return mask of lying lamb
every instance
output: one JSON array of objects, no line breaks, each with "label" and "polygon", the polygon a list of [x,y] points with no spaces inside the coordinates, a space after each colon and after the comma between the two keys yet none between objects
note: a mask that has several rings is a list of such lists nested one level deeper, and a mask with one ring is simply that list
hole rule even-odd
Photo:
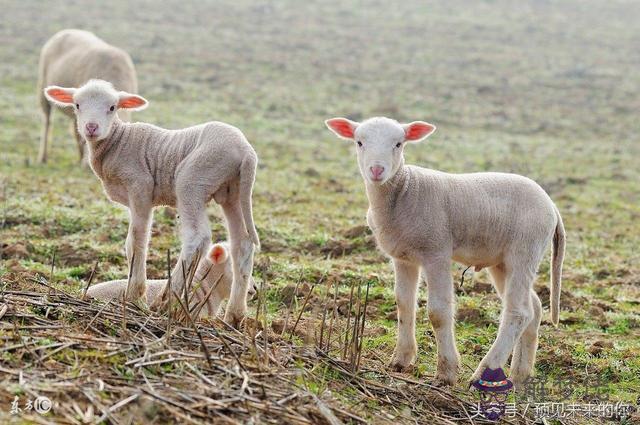
[{"label": "lying lamb", "polygon": [[[192,302],[190,308],[203,306],[200,310],[200,317],[216,317],[222,302],[229,297],[231,290],[233,275],[231,264],[228,260],[228,242],[216,243],[210,247],[207,255],[200,262],[194,276],[193,283],[195,292],[190,298]],[[115,280],[97,284],[90,287],[86,293],[88,297],[106,301],[112,299],[121,300],[127,288],[127,280]],[[147,300],[152,303],[157,299],[162,296],[167,280],[147,280],[146,293]],[[256,288],[252,278],[248,293],[251,298],[256,293]]]},{"label": "lying lamb", "polygon": [[565,233],[561,217],[555,205],[541,187],[530,179],[514,174],[492,173],[451,174],[404,164],[403,151],[405,144],[422,140],[436,130],[433,125],[423,122],[402,124],[387,118],[372,118],[361,123],[342,118],[326,120],[326,125],[340,137],[355,141],[357,158],[370,204],[366,218],[380,248],[392,258],[395,270],[395,290],[398,309],[398,340],[390,366],[398,370],[408,369],[416,359],[415,316],[418,279],[421,269],[427,278],[428,292],[428,312],[436,337],[438,356],[436,381],[451,385],[455,383],[460,362],[454,335],[454,289],[451,272],[451,260],[480,269],[487,266],[503,304],[501,320],[496,340],[473,374],[472,381],[478,380],[485,368],[502,368],[513,351],[511,378],[519,386],[533,372],[542,308],[533,286],[538,268],[548,244],[553,241],[551,276],[551,312],[553,324],[558,323],[562,265],[565,247]]},{"label": "lying lamb", "polygon": [[[66,29],[55,34],[46,42],[41,51],[39,65],[38,95],[43,113],[43,127],[40,145],[39,162],[46,163],[48,155],[48,142],[50,138],[51,118],[51,106],[43,92],[44,88],[50,85],[80,86],[92,78],[99,78],[112,82],[117,89],[133,93],[137,92],[137,78],[133,63],[129,55],[124,51],[107,43],[90,32],[74,29]],[[66,110],[65,114],[73,119],[71,130],[76,140],[81,160],[87,160],[84,154],[85,142],[78,130],[73,110]],[[130,113],[122,110],[119,117],[126,121],[130,121]]]},{"label": "lying lamb", "polygon": [[[182,250],[172,274],[172,289],[165,294],[182,292],[188,268],[197,254],[205,256],[210,243],[211,235],[206,210],[207,203],[213,198],[221,206],[227,222],[233,271],[233,282],[224,320],[236,327],[246,312],[246,297],[253,266],[254,245],[260,246],[252,215],[252,193],[257,163],[257,155],[242,133],[236,128],[220,122],[211,122],[180,130],[167,130],[145,123],[125,123],[119,119],[116,110],[121,109],[134,111],[144,109],[149,102],[137,95],[115,90],[108,81],[91,80],[79,88],[46,87],[45,94],[50,101],[61,107],[74,107],[79,130],[87,142],[91,168],[101,181],[107,195],[111,200],[129,207],[130,221],[126,250],[131,278],[126,293],[127,300],[144,299],[145,293],[147,247],[154,205],[176,206],[180,219]],[[169,297],[163,297],[152,304],[152,308],[166,308],[169,304]]]}]

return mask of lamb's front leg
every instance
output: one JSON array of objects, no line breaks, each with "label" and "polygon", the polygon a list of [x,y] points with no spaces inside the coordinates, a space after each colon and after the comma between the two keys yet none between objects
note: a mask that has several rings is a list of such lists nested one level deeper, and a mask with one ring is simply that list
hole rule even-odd
[{"label": "lamb's front leg", "polygon": [[[189,208],[179,205],[178,212],[180,215],[181,240],[182,244],[180,255],[172,272],[170,293],[172,295],[176,294],[181,297],[187,283],[198,285],[197,281],[188,282],[188,278],[191,272],[193,272],[192,267],[197,267],[196,258],[202,258],[206,256],[208,247],[211,242],[211,232],[209,226],[204,203],[200,205],[191,205]],[[190,299],[195,296],[194,288],[186,288]]]},{"label": "lamb's front leg", "polygon": [[146,260],[152,213],[152,207],[150,202],[146,202],[140,198],[130,201],[130,220],[128,233],[126,241],[126,252],[129,268],[130,279],[125,294],[125,298],[130,301],[135,301],[141,299],[146,302]]},{"label": "lamb's front leg", "polygon": [[419,270],[419,266],[409,263],[394,259],[393,261],[395,272],[395,292],[397,305],[398,325],[398,333],[395,351],[389,366],[396,371],[407,371],[411,369],[416,358],[417,352],[417,345],[415,333],[415,327]]},{"label": "lamb's front leg", "polygon": [[428,262],[423,266],[427,278],[428,296],[427,306],[429,318],[435,333],[437,348],[437,361],[436,382],[448,385],[456,384],[458,370],[460,362],[460,357],[455,344],[454,321],[454,295],[450,260],[442,259]]}]

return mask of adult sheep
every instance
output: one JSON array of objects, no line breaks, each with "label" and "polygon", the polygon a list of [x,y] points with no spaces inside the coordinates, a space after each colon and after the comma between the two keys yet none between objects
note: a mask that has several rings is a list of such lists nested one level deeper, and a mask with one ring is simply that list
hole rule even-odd
[{"label": "adult sheep", "polygon": [[[46,163],[48,158],[48,145],[51,134],[51,106],[43,91],[45,87],[52,85],[67,87],[79,87],[90,79],[97,78],[109,81],[114,85],[116,89],[132,93],[137,92],[137,78],[133,63],[129,55],[124,51],[107,43],[90,32],[76,29],[66,29],[57,33],[46,42],[41,51],[39,65],[38,95],[43,115],[43,123],[38,160],[41,163]],[[76,129],[77,125],[73,111],[69,109],[63,111],[71,120],[71,131],[76,141],[81,161],[85,161],[85,142]],[[126,121],[130,121],[130,111],[119,111],[120,118]]]}]

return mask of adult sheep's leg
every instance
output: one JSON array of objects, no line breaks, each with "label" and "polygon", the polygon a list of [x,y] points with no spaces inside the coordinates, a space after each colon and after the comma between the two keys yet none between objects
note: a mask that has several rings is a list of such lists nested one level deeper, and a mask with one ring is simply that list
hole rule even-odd
[{"label": "adult sheep's leg", "polygon": [[42,163],[46,163],[48,158],[48,142],[50,138],[51,128],[51,106],[46,99],[41,102],[43,118],[43,124],[40,142],[40,145],[38,158],[38,162]]},{"label": "adult sheep's leg", "polygon": [[480,363],[473,375],[472,381],[479,379],[483,371],[487,368],[495,369],[503,367],[523,332],[534,318],[534,310],[530,294],[535,274],[534,269],[523,266],[511,265],[506,263],[506,279],[504,292],[502,298],[502,314],[497,336],[489,351]]},{"label": "adult sheep's leg", "polygon": [[70,131],[76,143],[78,150],[79,156],[79,160],[84,167],[88,167],[88,160],[86,152],[86,142],[84,138],[78,133],[76,119],[74,118],[71,122],[70,127]]},{"label": "adult sheep's leg", "polygon": [[417,352],[417,345],[415,333],[415,327],[419,270],[419,266],[394,259],[393,261],[395,272],[395,292],[397,305],[398,327],[398,335],[394,354],[389,366],[393,369],[399,371],[405,371],[411,368],[416,358]]},{"label": "adult sheep's leg", "polygon": [[451,260],[429,261],[423,267],[427,278],[428,294],[427,306],[429,318],[433,327],[436,338],[438,359],[437,363],[436,382],[452,386],[456,383],[460,359],[455,342],[454,321],[455,302],[454,295],[454,288],[451,273]]},{"label": "adult sheep's leg", "polygon": [[517,388],[521,386],[527,378],[533,374],[536,353],[538,345],[538,333],[540,325],[542,313],[542,305],[538,296],[532,289],[530,292],[531,302],[533,309],[533,318],[522,334],[520,338],[517,342],[513,352],[510,376]]},{"label": "adult sheep's leg", "polygon": [[130,220],[129,228],[126,243],[126,252],[129,268],[129,272],[130,278],[125,295],[126,299],[130,301],[134,301],[141,299],[146,302],[146,263],[147,249],[152,218],[152,208],[151,201],[147,199],[144,195],[136,196],[132,196],[129,204]]},{"label": "adult sheep's leg", "polygon": [[231,257],[233,272],[233,280],[228,304],[226,310],[224,320],[233,326],[238,327],[246,313],[247,307],[247,294],[253,269],[253,262],[254,246],[246,229],[243,219],[240,203],[237,199],[232,202],[222,204],[223,211],[227,222],[231,252]]}]

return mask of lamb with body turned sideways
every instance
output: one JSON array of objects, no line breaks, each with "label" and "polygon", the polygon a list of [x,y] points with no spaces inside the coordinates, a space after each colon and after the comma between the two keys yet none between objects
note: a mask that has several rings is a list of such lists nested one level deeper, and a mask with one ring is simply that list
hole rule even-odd
[{"label": "lamb with body turned sideways", "polygon": [[231,292],[224,320],[237,327],[246,313],[246,299],[253,267],[254,246],[259,247],[259,240],[254,224],[252,212],[252,193],[257,164],[257,155],[243,134],[235,127],[219,122],[211,122],[179,130],[169,130],[145,123],[126,123],[120,120],[114,111],[121,109],[134,111],[144,109],[148,104],[147,100],[138,95],[115,90],[111,83],[100,80],[92,80],[79,88],[47,87],[44,91],[46,97],[57,106],[74,108],[79,130],[87,142],[91,168],[100,180],[108,198],[129,208],[130,222],[126,245],[126,252],[131,276],[125,295],[127,300],[134,301],[145,298],[146,259],[153,207],[163,205],[176,207],[180,220],[181,254],[172,273],[171,287],[150,306],[157,309],[164,309],[170,306],[171,293],[181,293],[189,267],[196,256],[205,257],[211,238],[206,208],[212,198],[222,207],[228,230],[233,273]]}]

